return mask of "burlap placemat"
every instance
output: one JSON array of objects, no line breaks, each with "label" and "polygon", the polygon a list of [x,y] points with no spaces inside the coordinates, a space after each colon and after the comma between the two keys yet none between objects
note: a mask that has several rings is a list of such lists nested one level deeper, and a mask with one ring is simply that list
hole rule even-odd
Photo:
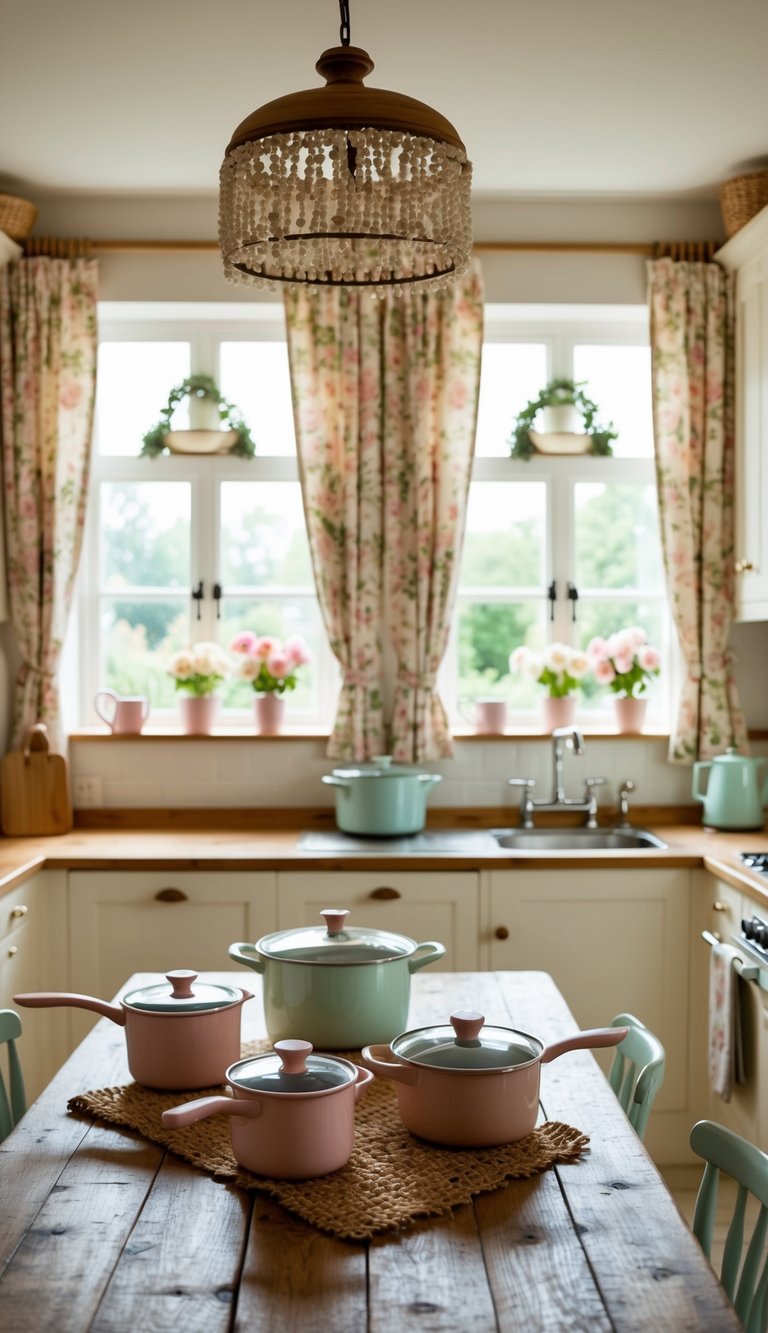
[{"label": "burlap placemat", "polygon": [[[511,1179],[527,1179],[557,1164],[575,1162],[589,1143],[587,1136],[561,1122],[545,1122],[522,1141],[491,1149],[456,1149],[434,1146],[414,1137],[401,1124],[393,1085],[389,1080],[375,1079],[357,1105],[355,1145],[348,1165],[333,1174],[308,1181],[295,1182],[257,1176],[240,1167],[232,1153],[228,1117],[220,1116],[171,1132],[161,1122],[162,1111],[198,1097],[221,1092],[221,1087],[187,1093],[153,1091],[135,1083],[87,1092],[69,1100],[68,1109],[136,1130],[150,1140],[164,1145],[186,1161],[220,1179],[249,1190],[262,1191],[312,1225],[341,1239],[363,1241],[385,1231],[403,1228],[417,1218],[441,1215],[483,1193],[499,1188]],[[244,1047],[244,1056],[270,1048],[264,1042]],[[343,1052],[350,1059],[359,1058],[359,1052]]]}]

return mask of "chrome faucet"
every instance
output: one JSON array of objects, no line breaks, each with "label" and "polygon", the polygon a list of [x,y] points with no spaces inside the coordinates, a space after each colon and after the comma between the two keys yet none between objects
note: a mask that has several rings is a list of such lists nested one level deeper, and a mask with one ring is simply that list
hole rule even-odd
[{"label": "chrome faucet", "polygon": [[582,733],[574,726],[556,728],[552,733],[553,750],[552,755],[553,772],[552,797],[548,800],[534,800],[532,795],[536,780],[524,778],[510,778],[507,784],[522,787],[520,823],[523,828],[534,828],[533,816],[536,809],[547,810],[581,810],[587,813],[586,828],[597,828],[597,788],[605,783],[606,779],[601,777],[586,779],[583,799],[569,798],[565,794],[564,771],[564,754],[566,748],[571,748],[576,756],[582,756],[585,748]]}]

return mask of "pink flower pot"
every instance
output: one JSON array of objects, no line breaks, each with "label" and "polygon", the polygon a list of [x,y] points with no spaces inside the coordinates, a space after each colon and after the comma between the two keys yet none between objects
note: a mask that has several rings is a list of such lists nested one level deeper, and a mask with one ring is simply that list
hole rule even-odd
[{"label": "pink flower pot", "polygon": [[179,707],[182,730],[185,734],[206,735],[212,731],[217,711],[218,701],[215,695],[204,696],[186,696],[179,699]]},{"label": "pink flower pot", "polygon": [[258,695],[254,701],[254,708],[257,730],[263,735],[275,735],[280,733],[282,725],[285,706],[284,698],[276,694],[267,693]]},{"label": "pink flower pot", "polygon": [[572,695],[562,697],[556,697],[546,696],[543,702],[543,728],[545,732],[551,733],[557,728],[574,724],[576,713],[576,697]]},{"label": "pink flower pot", "polygon": [[643,698],[624,697],[615,698],[615,709],[617,729],[620,734],[640,734],[643,729],[647,705],[647,700]]}]

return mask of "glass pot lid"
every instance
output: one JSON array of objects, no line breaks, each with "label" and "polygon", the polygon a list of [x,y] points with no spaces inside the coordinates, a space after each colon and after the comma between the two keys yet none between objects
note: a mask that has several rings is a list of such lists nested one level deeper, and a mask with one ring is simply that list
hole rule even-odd
[{"label": "glass pot lid", "polygon": [[543,1045],[538,1039],[523,1032],[506,1027],[486,1026],[484,1016],[475,1010],[453,1012],[449,1024],[422,1028],[401,1035],[392,1042],[392,1050],[398,1056],[417,1064],[446,1069],[479,1070],[502,1070],[516,1068],[537,1060],[543,1051]]},{"label": "glass pot lid", "polygon": [[202,983],[195,985],[198,975],[194,970],[177,969],[166,974],[166,982],[149,985],[128,993],[124,998],[124,1004],[130,1008],[145,1011],[169,1013],[204,1011],[223,1007],[242,1000],[242,990],[227,985]]},{"label": "glass pot lid", "polygon": [[257,942],[256,949],[266,957],[282,961],[308,963],[322,965],[347,965],[386,962],[408,957],[416,951],[418,944],[409,937],[392,932],[368,928],[348,928],[345,921],[350,912],[346,909],[324,909],[320,914],[325,919],[325,926],[306,927],[278,932],[264,937]]},{"label": "glass pot lid", "polygon": [[327,1092],[356,1082],[358,1069],[350,1062],[339,1057],[313,1053],[312,1043],[301,1040],[288,1039],[275,1042],[273,1052],[239,1061],[227,1071],[227,1077],[236,1088],[267,1093],[298,1095]]},{"label": "glass pot lid", "polygon": [[417,769],[412,766],[397,764],[393,762],[392,755],[373,756],[370,762],[366,764],[338,767],[333,769],[333,776],[351,779],[397,779],[410,778],[418,781],[424,775],[421,770]]}]

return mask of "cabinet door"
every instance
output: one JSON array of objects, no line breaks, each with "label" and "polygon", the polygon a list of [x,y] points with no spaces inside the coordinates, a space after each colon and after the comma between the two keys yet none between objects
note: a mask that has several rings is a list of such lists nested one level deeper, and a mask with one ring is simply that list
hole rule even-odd
[{"label": "cabinet door", "polygon": [[[560,872],[491,873],[491,967],[495,969],[540,969],[551,974],[582,1028],[606,1026],[618,1012],[631,1012],[655,1032],[666,1048],[667,1066],[665,1082],[655,1106],[677,1111],[687,1105],[688,981],[690,884],[688,871],[674,869],[574,870],[569,867]],[[596,1057],[605,1069],[610,1065],[611,1052],[597,1052]]]},{"label": "cabinet door", "polygon": [[63,873],[43,872],[0,899],[0,1008],[16,1009],[22,1022],[22,1036],[19,1047],[28,1104],[39,1095],[68,1054],[68,1023],[63,1011],[26,1009],[15,1005],[13,997],[22,992],[58,989],[66,984],[66,955],[60,944],[65,938],[66,885]]},{"label": "cabinet door", "polygon": [[747,621],[768,619],[768,527],[764,520],[768,499],[768,246],[767,242],[761,253],[747,261],[739,271],[737,279],[737,319],[736,488],[736,524],[735,543],[737,620]]},{"label": "cabinet door", "polygon": [[478,879],[474,872],[394,872],[386,870],[336,873],[286,872],[279,875],[278,919],[280,929],[321,923],[320,913],[323,908],[334,906],[350,909],[350,926],[366,926],[402,933],[419,942],[437,940],[446,946],[446,955],[440,962],[429,966],[447,970],[476,970],[478,963]]},{"label": "cabinet door", "polygon": [[[276,876],[266,872],[185,872],[166,871],[124,872],[70,871],[70,927],[71,989],[109,1000],[132,973],[139,971],[165,972],[177,968],[222,971],[232,966],[226,950],[235,941],[253,941],[276,928]],[[73,1031],[78,1042],[93,1025],[94,1018],[83,1011],[74,1011]]]}]

